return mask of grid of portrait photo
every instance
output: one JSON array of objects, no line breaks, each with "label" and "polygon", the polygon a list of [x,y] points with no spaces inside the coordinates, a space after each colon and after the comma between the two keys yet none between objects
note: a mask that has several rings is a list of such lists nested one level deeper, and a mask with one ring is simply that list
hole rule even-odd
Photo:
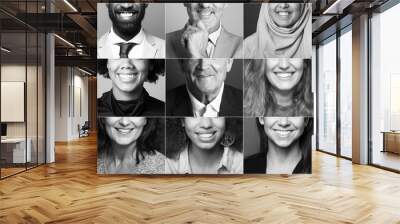
[{"label": "grid of portrait photo", "polygon": [[97,3],[97,91],[98,145],[97,174],[280,174],[311,173],[311,141],[313,133],[313,115],[314,107],[311,76],[312,34],[311,26],[312,12],[311,3],[129,3]]}]

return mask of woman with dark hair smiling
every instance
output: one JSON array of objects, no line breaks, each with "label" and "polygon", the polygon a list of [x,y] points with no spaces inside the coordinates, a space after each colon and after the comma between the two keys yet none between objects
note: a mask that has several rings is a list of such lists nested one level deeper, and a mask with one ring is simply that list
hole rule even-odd
[{"label": "woman with dark hair smiling", "polygon": [[290,59],[284,58],[270,58],[268,59],[250,59],[245,61],[244,92],[244,99],[243,104],[245,116],[313,116],[313,99],[311,87],[311,61],[308,59],[300,59],[294,58]]},{"label": "woman with dark hair smiling", "polygon": [[107,117],[105,118],[99,118],[98,139],[98,163],[97,168],[99,174],[163,174],[164,170],[165,156],[158,151],[164,152],[164,127],[163,119],[139,117]]},{"label": "woman with dark hair smiling", "polygon": [[241,153],[242,147],[242,120],[238,118],[230,118],[218,117],[214,118],[202,117],[186,117],[182,119],[167,119],[167,126],[168,133],[167,140],[167,146],[166,155],[167,153],[166,170],[166,174],[239,174],[243,173],[243,154]]},{"label": "woman with dark hair smiling", "polygon": [[302,117],[259,117],[256,122],[259,134],[261,139],[260,144],[260,152],[245,159],[244,166],[244,172],[247,173],[285,174],[300,173],[311,173],[311,140],[313,128],[312,118]]},{"label": "woman with dark hair smiling", "polygon": [[244,40],[244,58],[260,59],[265,58],[311,58],[312,50],[312,30],[311,32],[312,25],[311,21],[312,13],[311,3],[263,3],[260,10],[257,25],[257,31]]},{"label": "woman with dark hair smiling", "polygon": [[125,59],[100,59],[98,63],[98,73],[106,78],[111,79],[112,83],[112,88],[110,91],[106,92],[98,99],[97,108],[99,116],[164,116],[165,112],[165,103],[155,98],[151,97],[143,86],[144,82],[156,82],[159,76],[164,74],[164,59]]}]

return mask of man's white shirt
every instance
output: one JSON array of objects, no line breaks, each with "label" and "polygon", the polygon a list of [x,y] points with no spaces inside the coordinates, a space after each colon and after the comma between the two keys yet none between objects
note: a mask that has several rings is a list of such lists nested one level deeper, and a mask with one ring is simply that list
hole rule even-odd
[{"label": "man's white shirt", "polygon": [[223,83],[216,98],[210,102],[206,105],[201,102],[195,98],[188,88],[187,89],[188,94],[191,102],[194,117],[218,117],[218,116],[220,109],[224,87],[224,83]]}]

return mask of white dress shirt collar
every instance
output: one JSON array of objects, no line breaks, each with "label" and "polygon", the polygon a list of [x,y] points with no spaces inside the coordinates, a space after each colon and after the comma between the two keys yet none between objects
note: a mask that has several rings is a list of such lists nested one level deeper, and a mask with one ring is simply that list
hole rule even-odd
[{"label": "white dress shirt collar", "polygon": [[221,100],[222,102],[222,97],[224,89],[224,83],[222,83],[222,85],[216,98],[210,102],[206,105],[201,102],[191,93],[187,87],[186,86],[187,90],[191,103],[193,112],[194,117],[203,117],[201,116],[208,117],[218,117],[218,114],[220,110]]},{"label": "white dress shirt collar", "polygon": [[221,22],[219,25],[219,28],[215,31],[212,33],[208,35],[209,40],[211,40],[211,41],[214,45],[215,46],[220,35],[222,28]]},{"label": "white dress shirt collar", "polygon": [[116,34],[113,29],[113,27],[111,27],[109,38],[113,45],[120,43],[132,43],[141,44],[144,40],[145,36],[144,32],[142,28],[141,29],[137,35],[136,35],[131,39],[127,41],[123,39]]}]

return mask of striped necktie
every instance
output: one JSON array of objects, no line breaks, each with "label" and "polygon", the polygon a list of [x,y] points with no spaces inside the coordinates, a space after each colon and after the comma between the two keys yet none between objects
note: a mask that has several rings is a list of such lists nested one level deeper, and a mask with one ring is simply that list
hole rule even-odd
[{"label": "striped necktie", "polygon": [[206,51],[208,57],[211,58],[213,54],[214,48],[215,47],[213,42],[209,39],[208,40]]}]

